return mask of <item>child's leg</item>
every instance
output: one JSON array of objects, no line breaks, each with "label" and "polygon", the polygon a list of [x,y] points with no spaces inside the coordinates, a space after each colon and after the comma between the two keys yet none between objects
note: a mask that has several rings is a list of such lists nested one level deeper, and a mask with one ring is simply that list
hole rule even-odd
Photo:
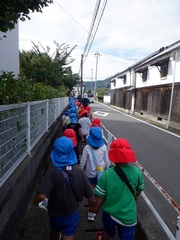
[{"label": "child's leg", "polygon": [[102,235],[102,240],[110,240],[110,237],[104,229],[103,228]]}]

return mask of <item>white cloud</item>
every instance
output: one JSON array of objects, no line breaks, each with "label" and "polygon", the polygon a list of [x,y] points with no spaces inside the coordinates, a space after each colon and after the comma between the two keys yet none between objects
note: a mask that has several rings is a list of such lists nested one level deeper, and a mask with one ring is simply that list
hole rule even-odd
[{"label": "white cloud", "polygon": [[[101,54],[98,63],[97,79],[104,79],[109,77],[131,65],[136,62],[162,47],[173,43],[179,40],[180,24],[179,25],[180,13],[180,0],[130,0],[123,1],[117,0],[112,1],[108,0],[107,4],[95,38],[87,58],[84,64],[83,71],[84,80],[91,79],[92,69],[95,76],[96,68],[96,58],[94,54],[97,52]],[[44,46],[54,47],[54,40],[60,44],[64,43],[69,45],[71,48],[77,44],[77,48],[70,54],[75,60],[72,65],[72,68],[75,73],[79,72],[81,60],[81,55],[83,54],[94,11],[96,4],[95,0],[86,1],[84,0],[57,0],[48,7],[43,9],[43,13],[31,13],[31,21],[20,22],[20,49],[27,50],[32,48],[31,40],[36,43],[40,42]]]}]

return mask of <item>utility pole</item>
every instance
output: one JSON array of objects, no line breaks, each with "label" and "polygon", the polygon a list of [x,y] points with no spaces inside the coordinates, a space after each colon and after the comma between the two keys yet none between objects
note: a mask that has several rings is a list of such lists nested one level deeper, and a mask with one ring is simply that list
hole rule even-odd
[{"label": "utility pole", "polygon": [[93,69],[91,69],[91,94],[92,92],[92,87],[93,75]]},{"label": "utility pole", "polygon": [[80,78],[81,82],[80,80],[81,84],[80,82],[81,96],[82,99],[83,95],[83,53],[81,56],[81,80]]},{"label": "utility pole", "polygon": [[170,120],[171,119],[172,105],[173,99],[174,87],[176,72],[176,63],[178,60],[178,56],[177,58],[178,54],[177,52],[174,52],[174,57],[173,55],[174,63],[174,71],[172,84],[171,91],[170,105],[169,110],[167,125],[166,127],[169,128]]},{"label": "utility pole", "polygon": [[95,79],[94,93],[94,96],[96,96],[96,87],[97,75],[98,61],[98,57],[101,55],[97,52],[95,53],[96,59],[96,66]]}]

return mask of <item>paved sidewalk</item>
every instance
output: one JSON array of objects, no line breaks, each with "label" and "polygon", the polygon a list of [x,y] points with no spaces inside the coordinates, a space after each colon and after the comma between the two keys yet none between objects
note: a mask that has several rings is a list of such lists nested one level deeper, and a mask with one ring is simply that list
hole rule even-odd
[{"label": "paved sidewalk", "polygon": [[[15,240],[49,240],[50,230],[49,224],[49,220],[47,212],[44,210],[35,206],[33,202],[34,196],[33,197],[30,203],[23,221],[20,227],[19,228],[18,233]],[[95,240],[95,236],[97,231],[98,231],[103,228],[102,227],[101,218],[102,212],[99,213],[96,217],[94,222],[90,222],[87,220],[87,216],[89,208],[87,205],[88,201],[85,198],[80,204],[79,212],[80,216],[80,219],[75,237],[75,240]],[[137,230],[136,228],[135,240],[147,240],[143,231],[141,228],[140,224],[138,222]],[[47,165],[47,171],[51,166],[51,161],[49,161]],[[118,240],[117,236],[112,239],[113,240]],[[58,134],[61,135],[61,133]]]},{"label": "paved sidewalk", "polygon": [[[33,204],[32,200],[27,211],[27,213],[19,229],[17,236],[16,235],[16,240],[49,240],[49,236],[50,230],[49,226],[48,215],[46,211],[40,208],[39,208]],[[95,235],[98,230],[102,229],[101,218],[101,212],[97,215],[95,220],[96,221],[92,222],[87,221],[87,216],[88,210],[87,201],[85,198],[80,204],[80,210],[79,208],[80,216],[80,220],[78,225],[77,232],[75,236],[75,240],[95,240]],[[136,231],[135,240],[146,240],[143,230],[141,228],[140,224],[138,223],[137,229]],[[118,240],[118,239],[117,235],[113,240]]]}]

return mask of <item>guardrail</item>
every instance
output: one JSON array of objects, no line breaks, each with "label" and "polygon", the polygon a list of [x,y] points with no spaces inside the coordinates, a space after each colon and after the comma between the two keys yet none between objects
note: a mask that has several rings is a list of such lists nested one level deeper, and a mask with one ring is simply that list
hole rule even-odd
[{"label": "guardrail", "polygon": [[23,160],[26,156],[30,154],[32,149],[44,134],[63,111],[67,106],[69,102],[69,97],[59,98],[48,100],[39,101],[23,103],[22,104],[2,105],[0,107],[0,188]]},{"label": "guardrail", "polygon": [[[176,237],[173,236],[173,235],[165,223],[156,210],[143,191],[141,195],[153,213],[163,229],[170,240],[180,240],[180,207],[168,194],[152,177],[140,164],[137,160],[136,164],[142,171],[149,181],[151,181],[153,184],[168,202],[179,215],[177,217],[176,233]],[[113,134],[109,132],[107,128],[101,123],[101,124],[103,128],[108,133],[107,138],[105,138],[107,145],[108,151],[110,146],[110,145],[116,138]]]}]

